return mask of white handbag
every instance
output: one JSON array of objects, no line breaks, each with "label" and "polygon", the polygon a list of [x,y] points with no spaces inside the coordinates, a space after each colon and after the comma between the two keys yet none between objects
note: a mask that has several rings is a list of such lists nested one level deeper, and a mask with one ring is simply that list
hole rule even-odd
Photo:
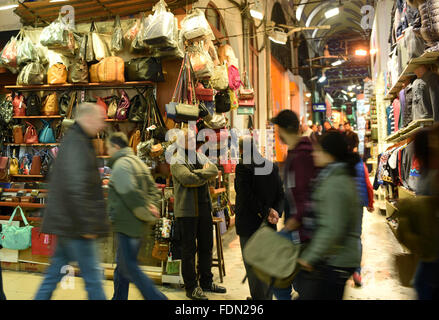
[{"label": "white handbag", "polygon": [[228,88],[229,84],[228,73],[228,69],[226,64],[222,64],[222,65],[215,66],[211,77],[211,84],[214,89],[220,91],[225,90]]}]

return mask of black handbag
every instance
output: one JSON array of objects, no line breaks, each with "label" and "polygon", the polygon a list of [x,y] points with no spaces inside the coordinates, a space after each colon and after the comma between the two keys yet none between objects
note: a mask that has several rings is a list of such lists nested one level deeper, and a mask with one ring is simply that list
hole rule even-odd
[{"label": "black handbag", "polygon": [[66,116],[69,106],[70,101],[71,99],[70,94],[69,92],[65,92],[60,95],[58,102],[60,114],[62,116]]},{"label": "black handbag", "polygon": [[131,108],[130,106],[129,115],[129,120],[133,122],[143,122],[145,117],[145,114],[147,110],[147,102],[145,97],[143,93],[137,88],[136,89],[139,93],[131,99],[130,102]]},{"label": "black handbag", "polygon": [[215,98],[216,112],[218,113],[222,113],[229,112],[231,109],[231,105],[229,93],[226,91],[221,91],[216,94]]},{"label": "black handbag", "polygon": [[37,116],[41,115],[41,108],[42,106],[40,97],[35,93],[31,93],[26,100],[26,106],[27,104],[26,112],[26,116]]},{"label": "black handbag", "polygon": [[129,81],[146,81],[161,82],[165,81],[163,73],[160,59],[149,57],[147,58],[143,58],[133,59],[125,63],[126,76]]}]

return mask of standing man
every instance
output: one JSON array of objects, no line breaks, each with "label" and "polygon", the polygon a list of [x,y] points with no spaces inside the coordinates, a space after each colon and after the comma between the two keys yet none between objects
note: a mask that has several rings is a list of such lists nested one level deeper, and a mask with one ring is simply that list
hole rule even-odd
[{"label": "standing man", "polygon": [[344,127],[345,133],[344,131],[347,141],[348,145],[353,146],[355,146],[353,150],[351,151],[355,153],[358,152],[359,139],[357,134],[353,131],[351,126],[349,122],[345,122]]},{"label": "standing man", "polygon": [[319,136],[318,132],[317,125],[313,124],[311,127],[312,132],[309,138],[310,138],[313,143],[318,143],[318,134]]},{"label": "standing man", "polygon": [[116,258],[117,266],[114,272],[114,293],[113,300],[128,300],[129,288],[129,282],[134,283],[146,300],[167,300],[166,296],[161,293],[155,286],[153,282],[138,266],[137,258],[141,244],[141,239],[148,227],[147,223],[154,223],[160,216],[158,208],[161,197],[154,180],[147,166],[137,157],[129,146],[128,139],[124,133],[118,132],[112,134],[107,141],[107,149],[111,158],[108,165],[113,169],[109,185],[108,208],[118,245]]},{"label": "standing man", "polygon": [[99,257],[96,238],[107,236],[109,229],[109,223],[107,218],[100,174],[92,139],[105,128],[105,115],[103,109],[96,104],[84,103],[78,106],[76,123],[68,130],[61,145],[50,177],[48,203],[44,215],[41,232],[44,233],[57,235],[57,246],[49,268],[35,298],[37,300],[49,300],[58,283],[65,275],[65,269],[69,263],[74,261],[78,262],[88,295],[89,300],[106,300],[102,285],[103,273],[99,263]]},{"label": "standing man", "polygon": [[[272,170],[263,175],[258,174],[257,168],[265,167],[270,160],[263,158],[256,148],[252,136],[240,137],[239,143],[240,155],[240,161],[236,168],[235,190],[236,192],[236,231],[240,238],[241,251],[243,251],[246,244],[251,237],[259,228],[263,221],[267,221],[276,231],[276,225],[279,219],[279,212],[282,213],[284,195],[282,183],[279,174],[279,170],[277,165],[271,164]],[[251,296],[251,300],[272,300],[272,292],[269,292],[269,286],[257,278],[250,266],[244,261]],[[249,154],[248,161],[245,157]]]},{"label": "standing man", "polygon": [[321,136],[323,134],[323,130],[322,125],[319,124],[317,127],[319,129],[317,130],[318,136]]},{"label": "standing man", "polygon": [[330,122],[329,121],[325,121],[323,125],[324,131],[322,132],[326,132],[332,129],[334,129]]},{"label": "standing man", "polygon": [[[174,213],[181,232],[182,260],[182,273],[187,297],[193,300],[209,300],[204,292],[226,293],[226,288],[213,284],[213,275],[211,271],[212,263],[213,235],[212,206],[209,190],[208,181],[218,176],[218,169],[205,155],[196,151],[195,141],[188,142],[190,138],[187,129],[181,129],[184,133],[184,144],[179,138],[177,151],[174,155],[170,167],[174,185]],[[195,257],[198,250],[199,282],[199,286],[195,267]],[[196,163],[190,163],[193,158]]]},{"label": "standing man", "polygon": [[[316,175],[316,171],[312,155],[313,149],[311,140],[307,137],[299,137],[299,120],[296,114],[290,110],[282,110],[275,118],[271,119],[272,123],[278,126],[280,139],[288,146],[288,154],[285,165],[284,178],[284,187],[286,196],[285,221],[285,231],[294,232],[293,237],[299,238],[301,243],[305,246],[311,240],[314,222],[309,206],[311,190],[310,182]],[[285,290],[276,290],[275,294],[279,300],[291,300],[292,296],[292,288]],[[306,289],[300,286],[300,279],[296,277],[293,283],[295,288],[299,293],[299,295],[306,294]]]}]

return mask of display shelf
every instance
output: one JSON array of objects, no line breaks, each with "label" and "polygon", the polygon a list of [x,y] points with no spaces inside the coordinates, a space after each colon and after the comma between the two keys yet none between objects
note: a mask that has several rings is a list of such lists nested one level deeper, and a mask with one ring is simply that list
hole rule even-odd
[{"label": "display shelf", "polygon": [[11,192],[15,192],[24,191],[28,193],[33,192],[31,191],[37,190],[41,193],[48,193],[48,190],[46,189],[3,189],[3,193]]},{"label": "display shelf", "polygon": [[420,120],[415,120],[410,123],[407,127],[403,128],[387,137],[386,140],[387,143],[392,143],[399,142],[408,138],[423,128],[427,126],[430,126],[434,124],[434,120],[432,119],[418,119]]},{"label": "display shelf", "polygon": [[22,208],[44,208],[45,206],[45,204],[35,203],[31,203],[13,202],[0,202],[0,207],[15,207],[19,206]]},{"label": "display shelf", "polygon": [[398,186],[398,194],[400,199],[404,199],[416,197],[416,193],[402,186]]},{"label": "display shelf", "polygon": [[9,143],[5,143],[6,146],[15,146],[36,147],[44,147],[53,146],[57,146],[61,145],[59,143],[41,144],[19,144]]},{"label": "display shelf", "polygon": [[13,119],[60,119],[64,117],[60,115],[55,115],[53,116],[14,116]]},{"label": "display shelf", "polygon": [[59,90],[72,89],[99,90],[107,88],[111,89],[116,88],[123,88],[151,86],[155,86],[155,83],[150,81],[133,81],[135,82],[113,83],[99,83],[77,84],[71,84],[49,85],[47,84],[43,85],[39,85],[21,86],[17,85],[13,86],[5,86],[5,89],[13,90],[18,91],[55,91]]},{"label": "display shelf", "polygon": [[403,87],[404,81],[411,77],[415,76],[414,72],[419,65],[426,64],[432,64],[436,62],[439,56],[439,52],[428,52],[417,58],[411,59],[408,64],[403,71],[399,76],[398,80],[389,91],[385,96],[385,100],[391,100],[395,98]]},{"label": "display shelf", "polygon": [[391,202],[387,199],[385,200],[386,208],[386,215],[387,217],[391,217],[396,211],[398,211],[397,207]]},{"label": "display shelf", "polygon": [[13,175],[10,177],[17,178],[44,178],[44,176],[42,175]]}]

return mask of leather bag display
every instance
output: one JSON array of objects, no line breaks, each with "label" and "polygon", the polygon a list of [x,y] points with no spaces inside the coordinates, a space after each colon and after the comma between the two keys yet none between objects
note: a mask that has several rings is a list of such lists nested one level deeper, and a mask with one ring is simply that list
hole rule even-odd
[{"label": "leather bag display", "polygon": [[44,120],[41,119],[42,123],[43,121],[43,126],[41,130],[40,131],[39,138],[39,142],[45,144],[56,143],[54,132],[51,126],[51,122]]},{"label": "leather bag display", "polygon": [[93,83],[99,83],[98,68],[98,64],[94,64],[89,67],[90,82]]},{"label": "leather bag display", "polygon": [[195,90],[196,95],[198,100],[203,101],[213,101],[214,99],[214,90],[209,88],[205,88],[202,83],[199,82],[196,87]]},{"label": "leather bag display", "polygon": [[13,104],[14,116],[17,117],[25,117],[26,115],[26,105],[24,96],[21,94],[16,94],[13,99],[12,104]]},{"label": "leather bag display", "polygon": [[28,96],[26,100],[26,116],[37,116],[41,115],[41,109],[42,105],[41,104],[41,100],[38,94],[33,93]]},{"label": "leather bag display", "polygon": [[24,139],[23,128],[21,125],[14,125],[13,128],[13,140],[15,144],[22,144],[24,143]]},{"label": "leather bag display", "polygon": [[66,66],[63,64],[53,64],[48,70],[47,78],[48,80],[48,84],[63,84],[67,83],[67,77],[68,75]]},{"label": "leather bag display", "polygon": [[[0,235],[1,244],[4,248],[14,250],[25,250],[31,247],[31,234],[33,226],[30,226],[25,216],[21,207],[16,207],[7,224],[3,225]],[[19,227],[11,224],[17,212],[18,209],[20,211],[21,217],[25,225],[24,227]]]},{"label": "leather bag display", "polygon": [[70,69],[68,73],[68,79],[69,83],[88,83],[89,81],[89,72],[87,63],[84,59],[77,57],[74,61],[73,65]]},{"label": "leather bag display", "polygon": [[222,64],[222,65],[215,66],[210,80],[212,87],[216,90],[225,90],[228,88],[229,84],[228,69],[226,64]]},{"label": "leather bag display", "polygon": [[216,111],[218,113],[222,113],[229,112],[231,109],[231,102],[229,93],[226,91],[221,91],[223,92],[218,92],[215,97],[215,101]]},{"label": "leather bag display", "polygon": [[24,143],[27,144],[38,144],[39,142],[36,128],[31,123],[27,122],[26,122],[28,126],[27,125],[26,131],[24,137]]},{"label": "leather bag display", "polygon": [[8,182],[10,181],[9,170],[9,158],[7,157],[0,157],[0,182]]},{"label": "leather bag display", "polygon": [[11,176],[18,175],[19,173],[19,163],[17,158],[14,157],[10,159],[9,172],[9,173]]},{"label": "leather bag display", "polygon": [[35,155],[34,157],[33,155],[32,161],[30,173],[30,175],[40,175],[41,173],[41,169],[42,163],[41,158],[39,155]]},{"label": "leather bag display", "polygon": [[161,82],[165,81],[162,69],[162,65],[160,59],[150,57],[146,58],[140,58],[131,60],[125,63],[125,68],[128,81],[144,81]]},{"label": "leather bag display", "polygon": [[[91,38],[94,56],[95,60],[100,61],[110,56],[110,53],[106,44],[102,39],[98,32],[95,22],[92,22],[90,32],[91,30]],[[89,42],[90,40],[90,36],[88,40]]]},{"label": "leather bag display", "polygon": [[107,57],[97,64],[97,73],[99,82],[104,83],[121,83],[125,82],[124,69],[124,62],[122,58],[118,57]]},{"label": "leather bag display", "polygon": [[42,115],[46,116],[50,116],[59,115],[59,108],[57,94],[58,93],[54,92],[45,97],[43,104],[42,110],[41,111]]},{"label": "leather bag display", "polygon": [[135,130],[133,134],[131,136],[129,142],[129,147],[133,148],[134,154],[137,154],[137,147],[141,141],[141,131],[139,130]]},{"label": "leather bag display", "polygon": [[127,94],[123,89],[122,92],[121,97],[117,110],[116,115],[116,119],[119,120],[125,120],[127,119],[129,114],[130,102],[129,98]]},{"label": "leather bag display", "polygon": [[119,102],[120,99],[116,96],[112,96],[110,102],[108,106],[108,110],[107,114],[108,118],[113,119],[116,117],[117,109]]},{"label": "leather bag display", "polygon": [[107,115],[108,111],[108,107],[106,103],[103,98],[99,97],[98,96],[96,104],[100,106],[104,111],[105,115],[108,117]]},{"label": "leather bag display", "polygon": [[36,85],[43,84],[46,72],[46,70],[42,64],[40,62],[36,61],[37,62],[32,62],[28,64],[24,67],[21,70],[17,78],[17,85]]}]

